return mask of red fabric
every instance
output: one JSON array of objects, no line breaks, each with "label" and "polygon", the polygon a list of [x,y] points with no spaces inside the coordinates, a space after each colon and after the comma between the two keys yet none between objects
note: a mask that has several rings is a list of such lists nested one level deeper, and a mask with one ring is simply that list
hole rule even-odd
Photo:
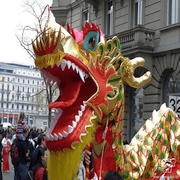
[{"label": "red fabric", "polygon": [[45,168],[41,167],[37,169],[35,173],[35,180],[43,180],[44,170],[44,169]]},{"label": "red fabric", "polygon": [[89,179],[94,179],[92,178],[96,175],[95,174],[93,169],[91,172],[90,170]]},{"label": "red fabric", "polygon": [[[110,170],[115,171],[116,171],[116,164],[113,150],[111,146],[113,142],[112,133],[112,124],[109,124],[108,130],[106,135],[106,139],[107,143],[106,143],[103,156],[102,169],[102,177],[106,172]],[[104,131],[106,126],[104,125],[105,126],[101,126],[97,129],[95,138],[97,143],[102,144],[104,140],[102,138]],[[96,155],[97,158],[93,159],[94,169],[94,170],[99,177],[100,174],[100,170],[101,158],[102,154],[98,155],[97,153]],[[93,149],[94,152],[92,153],[96,153]]]},{"label": "red fabric", "polygon": [[10,169],[9,156],[10,146],[11,146],[9,141],[7,141],[7,146],[5,147],[3,147],[3,166],[2,170],[5,171],[9,171]]}]

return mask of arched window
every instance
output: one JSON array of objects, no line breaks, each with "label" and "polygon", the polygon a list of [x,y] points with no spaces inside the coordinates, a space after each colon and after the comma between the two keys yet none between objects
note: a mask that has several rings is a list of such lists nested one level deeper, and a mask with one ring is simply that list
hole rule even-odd
[{"label": "arched window", "polygon": [[163,103],[166,103],[167,106],[171,108],[179,115],[180,115],[180,83],[177,78],[178,77],[176,72],[172,69],[168,70],[166,70],[165,73],[167,74],[164,80],[163,93]]}]

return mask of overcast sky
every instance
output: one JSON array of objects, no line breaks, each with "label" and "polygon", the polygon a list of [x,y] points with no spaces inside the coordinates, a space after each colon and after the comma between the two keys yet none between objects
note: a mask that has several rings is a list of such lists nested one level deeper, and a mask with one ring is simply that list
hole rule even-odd
[{"label": "overcast sky", "polygon": [[[0,62],[7,62],[18,63],[22,64],[33,65],[34,63],[33,59],[29,58],[29,56],[27,53],[19,43],[15,35],[17,35],[17,30],[19,25],[24,26],[31,24],[34,20],[32,15],[25,13],[23,8],[22,3],[23,0],[1,0],[0,4],[1,8],[0,13],[0,24],[1,22],[0,29],[0,35],[1,33],[0,40]],[[53,0],[43,0],[44,5],[48,4],[51,5],[52,1]],[[29,2],[30,2],[34,0],[29,0]]]}]

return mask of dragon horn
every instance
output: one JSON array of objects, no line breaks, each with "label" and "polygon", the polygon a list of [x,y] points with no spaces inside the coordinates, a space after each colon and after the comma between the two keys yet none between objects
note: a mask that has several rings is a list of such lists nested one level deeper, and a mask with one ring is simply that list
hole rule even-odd
[{"label": "dragon horn", "polygon": [[140,57],[136,57],[138,58],[135,58],[131,60],[127,59],[129,58],[124,58],[124,59],[121,65],[122,79],[129,84],[129,86],[136,88],[139,88],[149,83],[151,79],[151,73],[149,71],[144,74],[143,75],[139,77],[135,77],[134,74],[135,69],[138,67],[144,66],[145,62],[146,61],[142,58]]}]

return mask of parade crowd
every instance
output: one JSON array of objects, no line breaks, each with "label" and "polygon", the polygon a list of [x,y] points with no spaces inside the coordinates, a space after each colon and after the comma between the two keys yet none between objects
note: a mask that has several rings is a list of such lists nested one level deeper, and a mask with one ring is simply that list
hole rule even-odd
[{"label": "parade crowd", "polygon": [[[0,173],[0,180],[1,180],[3,179],[2,175],[2,171],[8,173],[10,170],[10,166],[11,162],[13,164],[14,172],[14,180],[47,180],[47,174],[46,167],[48,154],[47,156],[47,150],[45,140],[45,129],[43,132],[43,129],[34,127],[31,128],[23,121],[25,116],[23,112],[21,112],[19,116],[19,118],[17,126],[11,127],[9,126],[5,129],[1,123],[0,128],[0,157],[1,161],[0,166],[1,164]],[[17,157],[11,157],[16,155],[14,154],[12,148],[14,144],[16,144],[17,150]]]}]

